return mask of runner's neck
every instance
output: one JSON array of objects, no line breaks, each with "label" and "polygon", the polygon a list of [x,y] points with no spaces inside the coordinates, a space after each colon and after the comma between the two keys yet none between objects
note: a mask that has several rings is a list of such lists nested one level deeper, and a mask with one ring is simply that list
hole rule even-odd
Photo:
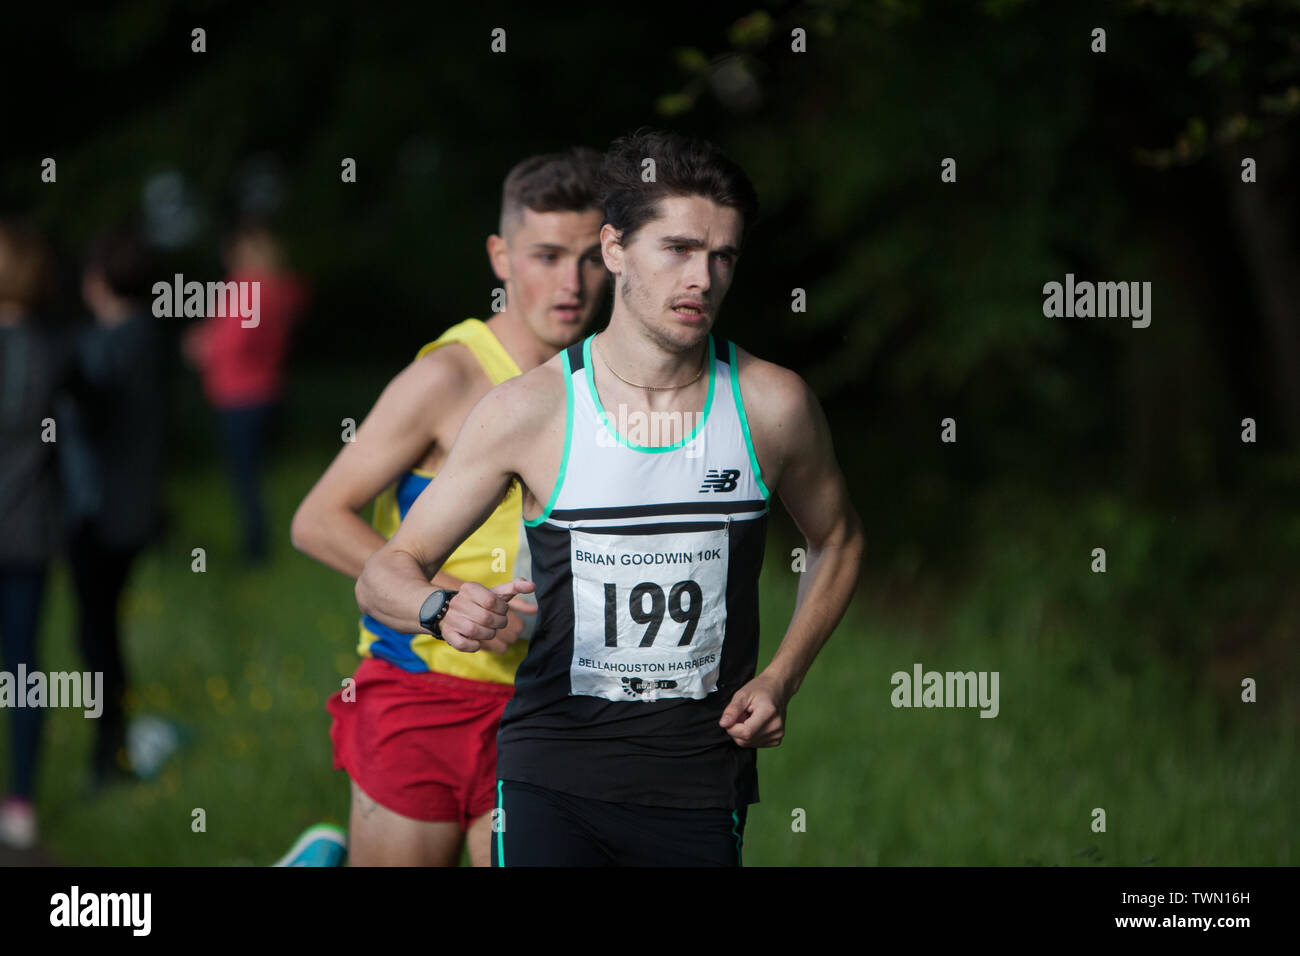
[{"label": "runner's neck", "polygon": [[488,328],[519,368],[522,373],[542,365],[559,351],[537,338],[524,321],[515,314],[506,310],[485,321]]},{"label": "runner's neck", "polygon": [[[659,346],[639,337],[628,342],[625,335],[621,343],[611,327],[593,336],[590,346],[594,384],[602,402],[612,408],[618,405],[650,411],[699,411],[704,403],[711,372],[707,367],[708,343],[707,338],[697,348],[685,353],[668,353]],[[679,388],[646,389],[644,385],[670,386],[679,384]]]}]

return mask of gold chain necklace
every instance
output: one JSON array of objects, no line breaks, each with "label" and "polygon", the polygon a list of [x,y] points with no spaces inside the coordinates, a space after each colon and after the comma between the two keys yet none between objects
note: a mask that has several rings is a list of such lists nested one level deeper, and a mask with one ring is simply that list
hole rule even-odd
[{"label": "gold chain necklace", "polygon": [[[690,381],[678,385],[664,386],[643,385],[629,381],[616,372],[601,353],[601,358],[608,370],[623,382],[634,387],[649,390],[674,390],[686,387],[694,383],[700,379],[707,363],[708,352],[706,347],[699,371]],[[596,340],[593,339],[593,346]]]}]

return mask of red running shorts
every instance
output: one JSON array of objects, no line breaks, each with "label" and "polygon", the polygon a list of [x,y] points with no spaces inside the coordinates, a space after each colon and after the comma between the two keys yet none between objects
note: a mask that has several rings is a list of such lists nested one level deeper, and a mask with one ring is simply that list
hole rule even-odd
[{"label": "red running shorts", "polygon": [[335,769],[344,769],[360,789],[382,806],[405,817],[428,822],[456,821],[463,832],[475,818],[492,810],[495,801],[496,739],[502,711],[514,692],[513,685],[471,680],[433,672],[412,673],[380,659],[364,658],[355,674],[354,700],[344,701],[342,690],[331,696],[326,706],[333,719],[331,726]]}]

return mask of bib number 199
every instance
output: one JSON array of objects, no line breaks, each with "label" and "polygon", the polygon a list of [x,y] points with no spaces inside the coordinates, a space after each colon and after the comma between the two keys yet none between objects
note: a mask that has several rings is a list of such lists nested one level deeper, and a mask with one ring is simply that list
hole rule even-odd
[{"label": "bib number 199", "polygon": [[726,525],[702,530],[626,534],[570,528],[573,608],[573,642],[569,665],[570,693],[623,703],[679,699],[703,699],[716,690],[727,629],[728,531]]},{"label": "bib number 199", "polygon": [[[638,646],[643,648],[652,646],[663,623],[665,611],[672,620],[685,626],[677,643],[678,647],[690,644],[700,620],[703,601],[701,587],[696,581],[687,579],[672,585],[666,597],[662,588],[653,582],[643,582],[631,588],[628,594],[628,612],[633,622],[647,626]],[[619,603],[617,586],[613,583],[604,583],[604,598],[605,645],[612,648],[617,646]],[[649,598],[649,609],[645,607]]]}]

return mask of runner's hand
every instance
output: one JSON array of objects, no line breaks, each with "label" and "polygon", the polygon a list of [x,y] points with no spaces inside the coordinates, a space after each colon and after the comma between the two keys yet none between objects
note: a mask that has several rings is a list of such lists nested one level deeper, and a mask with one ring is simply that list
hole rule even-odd
[{"label": "runner's hand", "polygon": [[520,638],[526,626],[530,623],[524,615],[532,616],[537,613],[537,605],[517,596],[510,601],[507,613],[508,623],[506,627],[499,632],[496,638],[481,645],[484,650],[502,653]]},{"label": "runner's hand", "polygon": [[[522,578],[517,578],[512,581],[489,589],[475,582],[465,582],[453,598],[439,628],[446,643],[458,650],[469,653],[476,652],[482,648],[496,649],[492,644],[500,639],[499,633],[508,627],[511,608],[508,601],[517,594],[531,593],[535,588],[534,583]],[[508,646],[497,643],[501,650]]]},{"label": "runner's hand", "polygon": [[719,723],[739,746],[754,748],[779,746],[783,738],[788,695],[778,681],[760,674],[736,691],[720,719]]}]

